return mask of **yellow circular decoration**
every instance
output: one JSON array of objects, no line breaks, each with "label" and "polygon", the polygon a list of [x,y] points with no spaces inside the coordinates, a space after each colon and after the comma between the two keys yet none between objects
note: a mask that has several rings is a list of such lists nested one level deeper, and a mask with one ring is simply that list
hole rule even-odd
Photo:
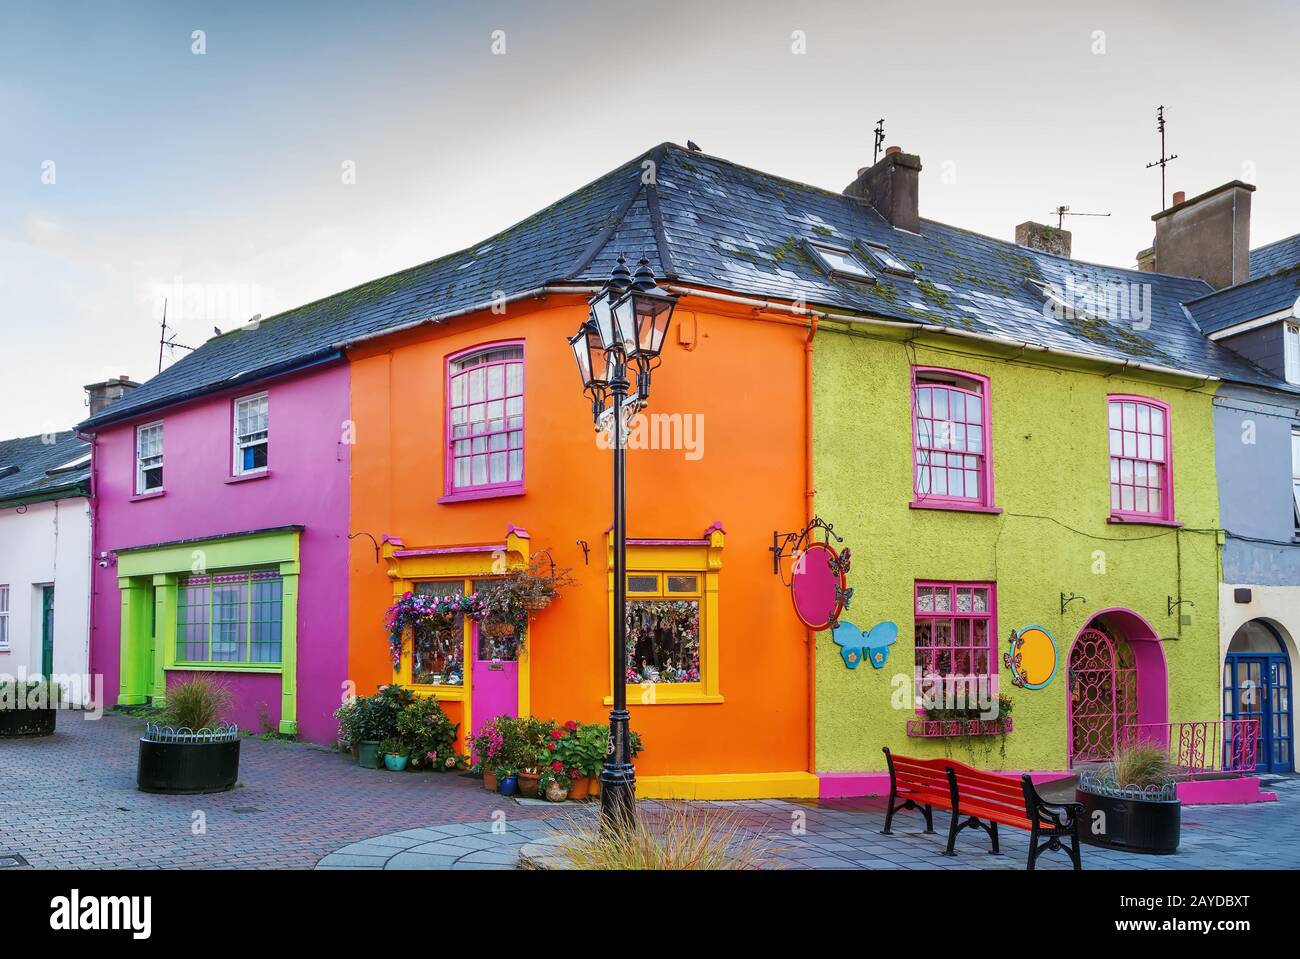
[{"label": "yellow circular decoration", "polygon": [[1037,626],[1029,626],[1018,633],[1019,674],[1023,679],[1025,687],[1033,689],[1041,688],[1049,683],[1054,676],[1057,668],[1057,650],[1053,639],[1045,630]]}]

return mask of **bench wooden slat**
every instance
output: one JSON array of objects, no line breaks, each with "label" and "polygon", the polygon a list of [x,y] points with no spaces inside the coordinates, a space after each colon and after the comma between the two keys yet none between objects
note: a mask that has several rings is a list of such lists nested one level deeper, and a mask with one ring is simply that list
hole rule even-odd
[{"label": "bench wooden slat", "polygon": [[[1038,853],[1048,848],[1063,848],[1069,853],[1076,870],[1081,869],[1078,854],[1078,818],[1082,807],[1070,803],[1063,823],[1043,816],[1041,800],[1027,775],[1018,779],[1002,774],[980,770],[955,760],[896,756],[884,748],[891,775],[891,790],[884,832],[888,834],[893,815],[901,809],[919,808],[926,817],[927,832],[931,831],[931,806],[950,810],[952,814],[946,854],[953,855],[956,835],[965,828],[980,827],[990,835],[993,854],[998,852],[998,824],[1031,831],[1031,846],[1028,866],[1032,871]],[[1048,844],[1039,844],[1039,834],[1048,836]],[[1061,839],[1071,840],[1069,846],[1060,844]]]}]

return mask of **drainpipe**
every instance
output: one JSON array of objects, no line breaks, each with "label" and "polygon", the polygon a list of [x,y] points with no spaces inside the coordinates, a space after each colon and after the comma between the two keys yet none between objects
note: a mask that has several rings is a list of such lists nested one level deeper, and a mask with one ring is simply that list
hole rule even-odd
[{"label": "drainpipe", "polygon": [[[95,620],[97,589],[98,523],[97,496],[97,450],[95,434],[85,435],[74,427],[74,436],[91,444],[91,463],[89,493],[88,497],[90,532],[89,580],[87,630],[87,678],[89,682],[88,695],[93,696],[95,687],[94,678]],[[102,702],[94,705],[102,710],[107,704]],[[83,703],[83,710],[87,704]]]},{"label": "drainpipe", "polygon": [[[814,466],[813,461],[814,449],[813,430],[814,422],[813,399],[813,342],[818,326],[818,316],[814,312],[810,317],[804,348],[805,408],[805,522],[810,524],[815,514]],[[808,687],[808,771],[816,777],[816,636],[812,630],[806,630]]]}]

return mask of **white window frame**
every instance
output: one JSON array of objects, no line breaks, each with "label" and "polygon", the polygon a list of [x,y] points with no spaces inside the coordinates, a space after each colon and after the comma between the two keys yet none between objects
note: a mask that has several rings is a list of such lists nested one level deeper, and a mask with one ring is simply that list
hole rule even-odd
[{"label": "white window frame", "polygon": [[1300,385],[1300,325],[1293,322],[1287,322],[1283,326],[1284,377],[1290,383]]},{"label": "white window frame", "polygon": [[0,584],[0,651],[10,651],[9,629],[10,587],[6,584]]},{"label": "white window frame", "polygon": [[1292,487],[1293,514],[1296,535],[1300,537],[1300,427],[1293,427],[1291,433]]},{"label": "white window frame", "polygon": [[[163,492],[165,480],[160,476],[160,482],[158,486],[153,488],[146,488],[145,477],[146,471],[154,469],[163,470],[164,462],[164,438],[163,421],[155,421],[137,426],[135,438],[136,468],[135,494],[140,495]],[[159,433],[158,453],[156,457],[157,463],[145,464],[145,458],[142,454],[142,434],[151,429],[157,429]]]},{"label": "white window frame", "polygon": [[[232,455],[233,475],[240,476],[264,473],[269,469],[269,400],[267,391],[239,398],[234,401],[232,409]],[[266,429],[246,435],[252,438],[261,433],[260,438],[249,439],[240,437],[240,413],[241,407],[260,401],[266,404]],[[264,444],[267,448],[267,466],[250,468],[244,468],[242,464],[244,449]]]}]

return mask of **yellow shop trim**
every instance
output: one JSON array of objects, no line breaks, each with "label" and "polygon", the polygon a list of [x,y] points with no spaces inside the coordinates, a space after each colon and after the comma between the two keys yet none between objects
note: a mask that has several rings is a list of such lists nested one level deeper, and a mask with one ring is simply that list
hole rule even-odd
[{"label": "yellow shop trim", "polygon": [[817,798],[819,794],[819,777],[805,771],[796,772],[746,773],[697,775],[637,776],[636,789],[638,798],[700,800],[731,800],[773,798]]}]

